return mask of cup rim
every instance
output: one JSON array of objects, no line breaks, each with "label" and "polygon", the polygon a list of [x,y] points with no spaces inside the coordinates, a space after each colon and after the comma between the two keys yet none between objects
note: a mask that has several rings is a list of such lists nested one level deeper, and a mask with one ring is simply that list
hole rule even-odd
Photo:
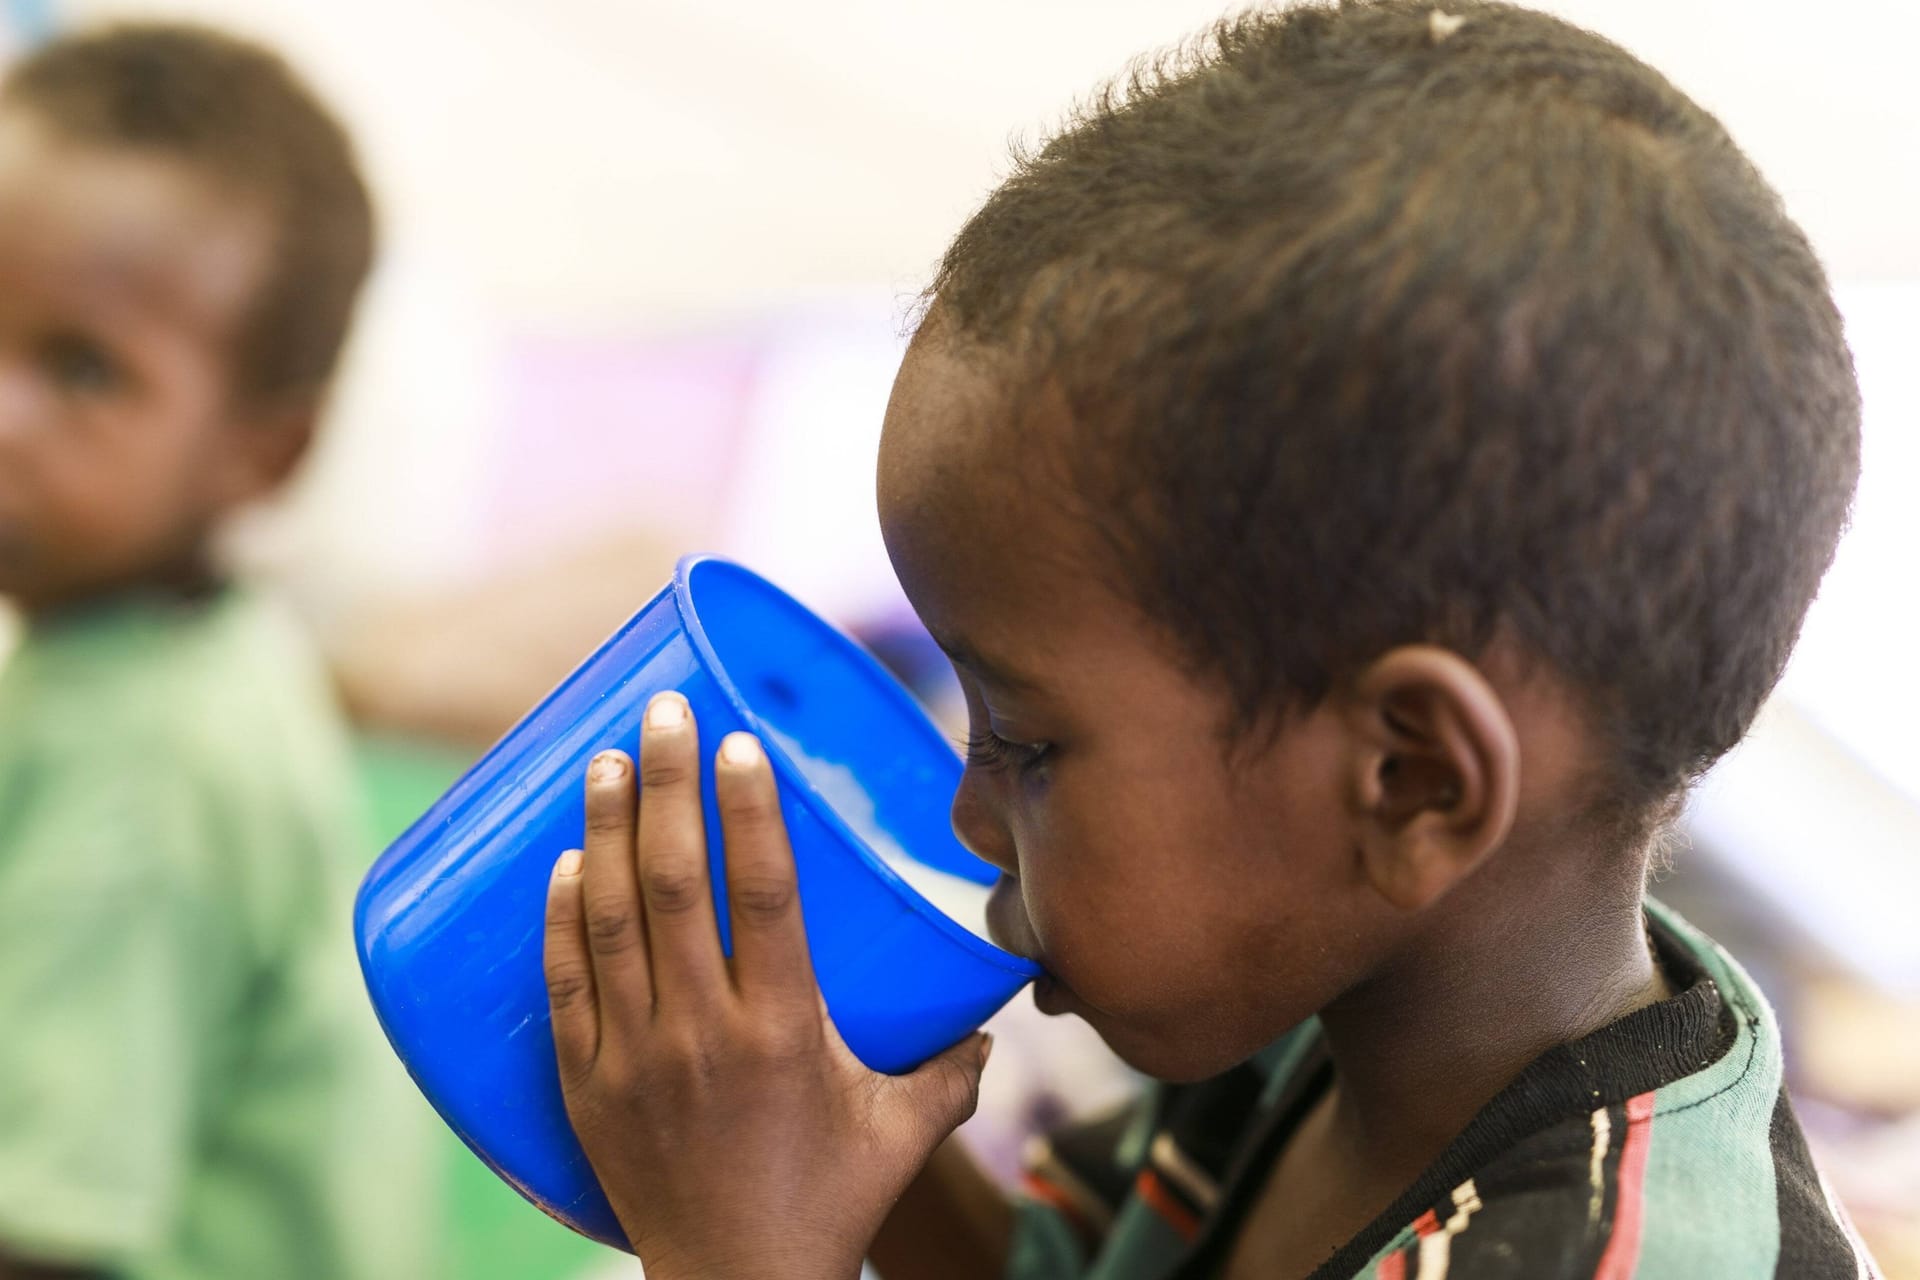
[{"label": "cup rim", "polygon": [[789,786],[814,817],[840,837],[843,844],[917,913],[929,919],[942,932],[977,957],[1001,969],[1032,980],[1045,974],[1037,963],[1002,948],[944,914],[874,853],[789,757],[738,688],[711,643],[692,597],[691,577],[696,569],[711,564],[739,574],[797,610],[843,651],[874,687],[909,713],[902,718],[924,737],[933,732],[917,702],[863,647],[763,576],[724,556],[701,553],[682,556],[674,569],[673,588],[683,627],[706,673],[725,697],[734,713],[760,738],[783,786]]}]

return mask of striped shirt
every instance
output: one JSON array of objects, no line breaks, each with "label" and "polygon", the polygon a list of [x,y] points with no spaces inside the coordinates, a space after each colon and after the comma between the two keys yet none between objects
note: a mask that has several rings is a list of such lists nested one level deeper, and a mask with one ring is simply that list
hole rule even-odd
[{"label": "striped shirt", "polygon": [[[1815,1167],[1784,1088],[1780,1038],[1775,1016],[1751,980],[1725,952],[1658,903],[1648,903],[1648,919],[1658,955],[1676,994],[1543,1055],[1500,1093],[1390,1207],[1313,1272],[1311,1280],[1627,1280],[1748,1280],[1867,1280],[1878,1272]],[[1295,1125],[1331,1082],[1331,1067],[1316,1024],[1309,1022],[1248,1063],[1200,1084],[1158,1087],[1137,1105],[1034,1144],[1009,1274],[1015,1280],[1193,1280],[1222,1272],[1234,1240]]]}]

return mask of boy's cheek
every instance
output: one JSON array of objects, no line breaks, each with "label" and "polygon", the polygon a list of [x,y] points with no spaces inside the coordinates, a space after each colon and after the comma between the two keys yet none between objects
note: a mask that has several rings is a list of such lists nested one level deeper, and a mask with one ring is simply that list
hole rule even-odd
[{"label": "boy's cheek", "polygon": [[1147,900],[1111,905],[1096,894],[1083,894],[1075,901],[1072,897],[1048,899],[1034,907],[1033,929],[1049,972],[1067,985],[1078,998],[1121,1018],[1137,1013],[1152,1018],[1152,1011],[1140,1007],[1143,1002],[1158,1003],[1157,996],[1187,986],[1187,975],[1181,971],[1193,962],[1194,941],[1169,935],[1168,922]]}]

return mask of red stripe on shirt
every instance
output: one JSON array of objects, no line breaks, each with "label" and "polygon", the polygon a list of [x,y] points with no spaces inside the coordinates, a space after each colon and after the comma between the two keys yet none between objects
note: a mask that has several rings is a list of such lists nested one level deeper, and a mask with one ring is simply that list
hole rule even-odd
[{"label": "red stripe on shirt", "polygon": [[1406,1259],[1403,1252],[1397,1250],[1381,1260],[1375,1272],[1375,1280],[1405,1280]]},{"label": "red stripe on shirt", "polygon": [[1625,1104],[1627,1127],[1620,1154],[1616,1183],[1616,1204],[1611,1235],[1595,1274],[1595,1280],[1630,1280],[1637,1263],[1642,1234],[1645,1174],[1654,1108],[1654,1093],[1648,1092],[1628,1099]]},{"label": "red stripe on shirt", "polygon": [[1136,1180],[1135,1193],[1149,1207],[1165,1220],[1182,1239],[1190,1242],[1197,1237],[1200,1225],[1199,1218],[1176,1199],[1155,1172],[1151,1169],[1143,1169]]},{"label": "red stripe on shirt", "polygon": [[1098,1233],[1070,1194],[1030,1171],[1022,1177],[1020,1185],[1023,1193],[1032,1199],[1046,1205],[1065,1218],[1068,1224],[1083,1241],[1092,1242],[1099,1240]]},{"label": "red stripe on shirt", "polygon": [[1439,1223],[1436,1213],[1430,1208],[1412,1223],[1412,1228],[1418,1237],[1423,1238],[1432,1234],[1439,1230]]}]

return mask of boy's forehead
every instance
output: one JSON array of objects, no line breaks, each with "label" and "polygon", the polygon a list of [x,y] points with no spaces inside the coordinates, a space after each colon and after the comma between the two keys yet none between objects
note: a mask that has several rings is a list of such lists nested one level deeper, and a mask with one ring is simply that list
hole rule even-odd
[{"label": "boy's forehead", "polygon": [[1067,424],[1064,406],[1049,403],[1045,394],[1022,394],[1011,358],[996,352],[952,343],[922,330],[904,357],[888,404],[879,457],[879,492],[883,522],[891,507],[919,513],[931,507],[944,516],[962,516],[1009,501],[1032,499],[1038,487],[1057,475],[1058,446]]},{"label": "boy's forehead", "polygon": [[1041,403],[1016,407],[994,357],[922,338],[913,343],[896,379],[880,447],[877,493],[882,532],[898,576],[922,618],[936,633],[1006,653],[1027,648],[1047,617],[1063,612],[1086,624],[1120,608],[1091,572],[1095,547],[1060,474],[1058,441],[1064,425],[1064,406]]},{"label": "boy's forehead", "polygon": [[0,271],[11,278],[39,277],[77,298],[190,310],[207,323],[229,323],[247,304],[263,272],[268,238],[263,212],[232,199],[183,163],[155,155],[68,141],[25,110],[0,109]]}]

